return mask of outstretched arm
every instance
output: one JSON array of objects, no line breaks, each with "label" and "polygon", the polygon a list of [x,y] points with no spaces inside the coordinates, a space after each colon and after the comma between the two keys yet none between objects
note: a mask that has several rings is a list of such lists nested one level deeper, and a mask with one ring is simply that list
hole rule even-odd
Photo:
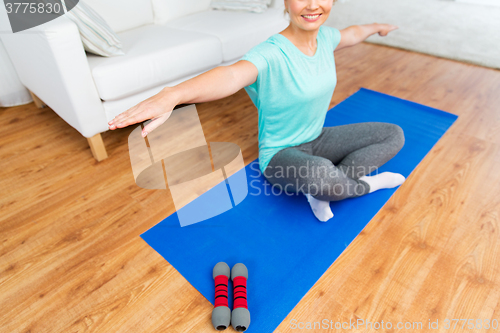
[{"label": "outstretched arm", "polygon": [[150,119],[154,120],[144,127],[142,134],[143,137],[165,122],[169,118],[172,111],[178,104],[189,104],[217,100],[233,94],[242,88],[255,82],[258,75],[258,69],[251,63],[247,61],[241,60],[229,66],[219,66],[172,87],[165,87],[157,94],[143,101],[135,106],[120,114],[108,123],[110,130],[121,128]]},{"label": "outstretched arm", "polygon": [[350,26],[340,31],[341,35],[341,40],[337,47],[336,47],[335,51],[343,48],[355,45],[363,41],[370,36],[378,32],[380,36],[385,36],[391,31],[399,28],[395,25],[374,23],[372,24],[358,25]]}]

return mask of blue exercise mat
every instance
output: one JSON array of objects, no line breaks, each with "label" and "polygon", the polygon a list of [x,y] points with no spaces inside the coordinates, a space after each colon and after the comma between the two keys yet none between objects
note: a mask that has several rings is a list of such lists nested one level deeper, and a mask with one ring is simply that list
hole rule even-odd
[{"label": "blue exercise mat", "polygon": [[[276,328],[381,208],[397,189],[384,189],[363,196],[330,203],[335,217],[325,223],[319,222],[313,215],[306,198],[302,195],[265,195],[270,192],[270,185],[260,173],[257,160],[245,167],[248,185],[248,196],[235,207],[219,215],[192,225],[181,227],[176,212],[140,236],[160,254],[202,294],[213,304],[214,300],[214,282],[211,271],[217,262],[224,261],[231,267],[240,262],[247,266],[249,273],[248,284],[248,305],[251,315],[251,323],[247,332],[272,333]],[[405,145],[395,157],[379,168],[378,172],[390,171],[400,173],[407,177],[458,117],[449,113],[367,89],[360,90],[327,112],[325,127],[372,121],[395,123],[403,128],[405,136]],[[232,305],[232,286],[230,282],[230,308]],[[231,177],[239,177],[237,173]]]}]

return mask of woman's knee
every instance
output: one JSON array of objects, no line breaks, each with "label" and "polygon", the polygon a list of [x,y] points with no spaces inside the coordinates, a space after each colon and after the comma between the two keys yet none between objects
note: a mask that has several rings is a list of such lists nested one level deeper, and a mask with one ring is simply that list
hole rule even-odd
[{"label": "woman's knee", "polygon": [[399,125],[390,123],[392,124],[389,124],[389,128],[391,140],[394,144],[397,150],[397,151],[401,150],[404,145],[405,141],[404,131],[403,130]]}]

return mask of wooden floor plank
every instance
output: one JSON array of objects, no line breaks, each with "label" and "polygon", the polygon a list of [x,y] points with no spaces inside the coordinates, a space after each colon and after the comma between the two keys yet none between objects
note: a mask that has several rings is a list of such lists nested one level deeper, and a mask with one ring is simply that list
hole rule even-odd
[{"label": "wooden floor plank", "polygon": [[[276,332],[295,332],[290,322],[339,321],[353,320],[428,323],[428,319],[441,321],[440,332],[460,331],[443,329],[442,322],[447,318],[498,319],[500,292],[500,175],[497,171],[500,157],[500,71],[364,42],[336,53],[338,84],[330,105],[334,106],[363,87],[459,115],[457,120],[380,211],[279,326]],[[0,184],[3,190],[0,199],[0,332],[213,332],[210,321],[212,305],[163,258],[141,239],[140,235],[174,212],[175,208],[169,190],[144,190],[135,184],[128,154],[127,139],[134,126],[101,134],[110,158],[98,163],[92,157],[86,139],[48,108],[37,109],[34,103],[0,110]],[[243,88],[234,95],[218,101],[196,104],[207,142],[232,142],[240,145],[246,165],[258,157],[257,111]],[[329,330],[316,329],[308,332],[325,332]]]}]

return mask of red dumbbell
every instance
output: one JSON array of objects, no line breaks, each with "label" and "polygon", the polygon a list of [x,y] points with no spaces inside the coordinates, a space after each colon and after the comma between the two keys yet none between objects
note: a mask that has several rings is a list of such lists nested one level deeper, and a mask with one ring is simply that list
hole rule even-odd
[{"label": "red dumbbell", "polygon": [[215,329],[219,331],[224,330],[229,326],[231,317],[231,311],[228,306],[228,280],[230,276],[230,269],[228,265],[224,262],[220,262],[215,265],[213,272],[213,276],[215,283],[215,295],[214,308],[212,314],[212,323]]},{"label": "red dumbbell", "polygon": [[231,278],[233,282],[233,294],[234,300],[233,305],[233,309],[231,317],[231,324],[235,330],[239,332],[243,332],[247,330],[250,324],[250,313],[248,309],[247,300],[247,291],[246,287],[248,276],[248,272],[247,268],[244,264],[238,263],[232,268],[231,274]]}]

